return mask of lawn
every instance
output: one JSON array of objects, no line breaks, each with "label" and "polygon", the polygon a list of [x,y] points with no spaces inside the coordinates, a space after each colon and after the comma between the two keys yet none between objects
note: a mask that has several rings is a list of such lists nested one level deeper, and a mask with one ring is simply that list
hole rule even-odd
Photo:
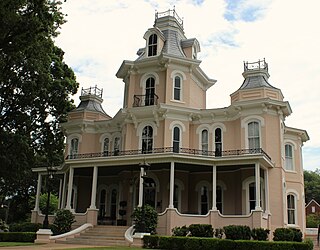
[{"label": "lawn", "polygon": [[[117,250],[140,250],[143,248],[133,247],[124,247],[118,246],[120,247],[115,247],[109,246],[111,247],[98,247],[80,248],[71,248],[74,250],[114,250],[112,249]],[[39,245],[37,244],[32,243],[14,242],[0,242],[0,250],[2,246],[3,247],[20,246],[26,246]],[[63,249],[63,250],[72,249],[70,248],[65,248],[67,249]]]},{"label": "lawn", "polygon": [[4,247],[17,246],[27,246],[34,245],[34,243],[17,242],[0,242],[0,247]]}]

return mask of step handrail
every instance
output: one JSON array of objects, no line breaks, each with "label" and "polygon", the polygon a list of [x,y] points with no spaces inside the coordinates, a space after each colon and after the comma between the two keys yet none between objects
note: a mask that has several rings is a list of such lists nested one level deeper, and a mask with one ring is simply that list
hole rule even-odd
[{"label": "step handrail", "polygon": [[63,234],[52,236],[49,237],[50,240],[55,240],[65,238],[76,235],[77,234],[79,234],[84,231],[88,229],[89,228],[93,227],[94,226],[90,223],[86,223],[81,226],[73,230]]},{"label": "step handrail", "polygon": [[130,244],[134,243],[133,242],[133,237],[132,237],[134,233],[134,225],[133,225],[127,229],[124,236],[125,236],[125,240]]}]

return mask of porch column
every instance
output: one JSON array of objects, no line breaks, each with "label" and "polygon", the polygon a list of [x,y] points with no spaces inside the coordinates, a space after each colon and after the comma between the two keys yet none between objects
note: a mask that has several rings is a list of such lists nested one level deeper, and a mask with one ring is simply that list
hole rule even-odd
[{"label": "porch column", "polygon": [[96,166],[93,167],[93,172],[92,187],[91,198],[91,202],[90,209],[96,209],[96,197],[97,185],[98,171],[98,167]]},{"label": "porch column", "polygon": [[70,210],[72,209],[71,206],[72,191],[73,183],[74,168],[70,167],[69,172],[68,188],[67,191],[67,200],[66,209]]},{"label": "porch column", "polygon": [[144,169],[142,166],[140,169],[140,174],[139,189],[139,194],[138,207],[142,207],[143,199],[143,180],[142,176],[144,175]]},{"label": "porch column", "polygon": [[265,190],[265,207],[266,213],[269,213],[270,212],[269,203],[269,184],[268,173],[268,169],[266,169],[264,170],[264,174]]},{"label": "porch column", "polygon": [[260,198],[261,200],[260,185],[260,167],[259,163],[255,163],[255,183],[256,199],[256,205],[255,210],[261,210],[261,203]]},{"label": "porch column", "polygon": [[63,182],[62,195],[60,207],[60,209],[63,209],[65,207],[66,203],[66,179],[67,179],[66,177],[66,173],[64,173],[63,176]]},{"label": "porch column", "polygon": [[169,204],[169,208],[174,208],[174,203],[173,205],[174,199],[174,162],[171,162],[170,173],[170,189]]},{"label": "porch column", "polygon": [[63,185],[63,180],[59,178],[59,187],[58,202],[58,208],[61,209],[62,199]]},{"label": "porch column", "polygon": [[41,188],[42,180],[42,176],[39,172],[38,175],[38,179],[37,188],[36,197],[34,210],[37,211],[39,211],[39,204],[40,196]]},{"label": "porch column", "polygon": [[212,184],[212,210],[216,211],[217,210],[216,203],[216,165],[213,165],[212,175],[213,179]]}]

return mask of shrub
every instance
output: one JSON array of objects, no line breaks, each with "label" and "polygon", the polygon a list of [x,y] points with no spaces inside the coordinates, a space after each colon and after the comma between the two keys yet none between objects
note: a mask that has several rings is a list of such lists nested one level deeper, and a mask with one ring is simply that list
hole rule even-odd
[{"label": "shrub", "polygon": [[2,232],[4,233],[0,233],[0,242],[34,242],[34,241],[36,238],[36,233],[32,232]]},{"label": "shrub", "polygon": [[214,235],[215,237],[221,239],[222,239],[224,232],[225,231],[221,228],[217,228],[216,230],[215,228]]},{"label": "shrub", "polygon": [[257,228],[253,228],[251,231],[251,235],[254,240],[262,241],[266,241],[268,238],[268,234],[269,236],[270,231],[269,229]]},{"label": "shrub", "polygon": [[172,236],[187,236],[187,235],[189,232],[189,228],[185,225],[181,227],[176,227],[172,229]]},{"label": "shrub", "polygon": [[221,250],[228,250],[232,249],[243,250],[313,250],[313,245],[312,241],[302,242],[283,242],[263,241],[241,240],[216,239],[212,238],[183,237],[156,236],[153,235],[149,236],[144,236],[143,240],[144,242],[144,247],[156,249],[185,250],[214,250],[212,249]]},{"label": "shrub", "polygon": [[[156,233],[156,229],[158,221],[158,215],[156,211],[153,207],[149,205],[145,205],[144,207],[145,211],[145,232],[149,233],[154,234]],[[135,222],[134,228],[136,232],[143,232],[143,227],[142,212],[143,212],[141,207],[137,207],[131,216]]]},{"label": "shrub", "polygon": [[155,235],[145,235],[143,238],[143,248],[147,248],[151,249],[158,248],[159,244],[159,236]]},{"label": "shrub", "polygon": [[251,238],[251,231],[249,227],[248,226],[240,225],[231,225],[223,227],[225,235],[227,239],[236,240],[250,240]]},{"label": "shrub", "polygon": [[42,224],[40,223],[23,222],[21,223],[14,223],[9,225],[9,228],[10,232],[37,232],[41,227],[42,229]]},{"label": "shrub", "polygon": [[1,219],[0,220],[0,232],[8,232],[9,231],[9,227],[6,223],[6,222]]},{"label": "shrub", "polygon": [[301,242],[302,240],[302,233],[299,229],[289,228],[278,228],[274,231],[273,236],[274,234],[273,240],[276,241],[292,241]]},{"label": "shrub", "polygon": [[211,224],[191,224],[189,227],[189,229],[191,236],[196,237],[213,237],[213,229]]},{"label": "shrub", "polygon": [[52,229],[54,234],[62,234],[70,231],[73,223],[76,222],[74,218],[76,218],[75,217],[70,210],[66,210],[63,209],[59,210],[58,210],[55,217]]},{"label": "shrub", "polygon": [[317,228],[320,223],[320,215],[318,214],[310,214],[306,216],[306,227],[309,228]]}]

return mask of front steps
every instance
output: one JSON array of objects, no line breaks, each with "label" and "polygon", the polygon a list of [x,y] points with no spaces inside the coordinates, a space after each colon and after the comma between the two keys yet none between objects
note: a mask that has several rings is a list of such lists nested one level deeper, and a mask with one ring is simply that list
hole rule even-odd
[{"label": "front steps", "polygon": [[56,243],[61,243],[85,245],[108,246],[129,246],[129,243],[126,241],[124,236],[125,232],[128,228],[127,226],[113,226],[103,225],[99,225],[92,228],[91,228],[77,236],[73,238],[68,238],[65,240],[57,240]]}]

